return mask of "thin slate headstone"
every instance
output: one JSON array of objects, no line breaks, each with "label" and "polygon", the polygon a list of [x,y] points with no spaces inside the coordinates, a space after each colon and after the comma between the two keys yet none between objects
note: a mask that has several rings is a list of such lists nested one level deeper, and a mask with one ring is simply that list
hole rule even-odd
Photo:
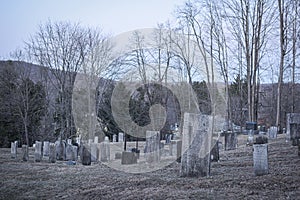
[{"label": "thin slate headstone", "polygon": [[118,142],[124,142],[124,133],[120,132],[119,131],[118,138]]},{"label": "thin slate headstone", "polygon": [[160,161],[160,135],[159,131],[146,131],[146,139],[145,152],[146,162],[151,163],[156,163]]},{"label": "thin slate headstone", "polygon": [[212,137],[210,129],[210,117],[206,115],[187,113],[185,113],[184,116],[183,132],[182,139],[182,155],[181,160],[180,175],[184,177],[188,176],[193,177],[204,176],[208,176],[210,171],[210,157],[211,139]]},{"label": "thin slate headstone", "polygon": [[96,162],[98,159],[99,151],[98,147],[98,143],[92,143],[90,144],[91,148],[91,162]]},{"label": "thin slate headstone", "polygon": [[43,144],[43,156],[49,156],[49,146],[50,142],[48,141],[44,141]]},{"label": "thin slate headstone", "polygon": [[115,133],[113,136],[113,142],[117,142],[117,135]]},{"label": "thin slate headstone", "polygon": [[268,131],[268,135],[270,139],[276,139],[277,138],[278,128],[275,126],[271,126],[273,127],[270,127]]},{"label": "thin slate headstone", "polygon": [[220,158],[219,157],[219,142],[218,140],[214,140],[213,143],[213,147],[211,151],[211,161],[216,162],[218,162]]},{"label": "thin slate headstone", "polygon": [[24,161],[28,161],[29,160],[28,145],[22,145],[22,160]]},{"label": "thin slate headstone", "polygon": [[226,151],[231,150],[232,150],[236,149],[237,143],[237,135],[236,133],[231,131],[227,131],[226,133],[225,131],[225,149]]},{"label": "thin slate headstone", "polygon": [[74,152],[73,145],[69,144],[67,144],[66,149],[66,160],[69,161],[75,161],[75,156]]},{"label": "thin slate headstone", "polygon": [[109,137],[108,139],[107,135],[102,143],[100,143],[100,158],[99,158],[101,162],[106,162],[110,160],[110,150]]},{"label": "thin slate headstone", "polygon": [[59,160],[65,160],[65,144],[62,140],[58,140],[57,142],[56,140],[56,159]]},{"label": "thin slate headstone", "polygon": [[99,138],[100,137],[96,136],[94,138],[94,143],[99,143]]},{"label": "thin slate headstone", "polygon": [[17,159],[17,152],[18,142],[16,141],[12,142],[11,143],[11,157],[15,159],[16,157]]},{"label": "thin slate headstone", "polygon": [[49,162],[51,163],[55,163],[56,161],[56,147],[55,143],[50,143],[49,146]]},{"label": "thin slate headstone", "polygon": [[40,162],[42,159],[42,142],[36,141],[35,144],[35,162]]},{"label": "thin slate headstone", "polygon": [[81,161],[83,165],[91,165],[91,159],[90,146],[85,144],[86,145],[82,145]]}]

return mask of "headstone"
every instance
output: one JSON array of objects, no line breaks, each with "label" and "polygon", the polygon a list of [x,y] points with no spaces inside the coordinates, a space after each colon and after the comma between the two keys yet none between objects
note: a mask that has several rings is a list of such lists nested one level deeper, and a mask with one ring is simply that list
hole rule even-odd
[{"label": "headstone", "polygon": [[28,145],[22,145],[22,160],[24,161],[28,161],[29,159],[28,149]]},{"label": "headstone", "polygon": [[177,156],[177,141],[172,140],[170,144],[170,156]]},{"label": "headstone", "polygon": [[59,160],[65,160],[65,143],[63,141],[59,140],[55,142],[56,146],[56,159]]},{"label": "headstone", "polygon": [[98,145],[97,143],[92,143],[90,144],[91,148],[91,162],[96,162],[98,159],[99,152]]},{"label": "headstone", "polygon": [[180,175],[184,177],[189,176],[193,177],[204,176],[208,176],[210,171],[210,161],[211,139],[212,137],[210,128],[211,124],[210,117],[206,115],[199,114],[185,113],[184,116],[183,130],[182,141],[182,155],[181,160]]},{"label": "headstone", "polygon": [[67,144],[66,147],[66,160],[69,161],[75,161],[75,157],[73,145],[69,144]]},{"label": "headstone", "polygon": [[118,142],[124,142],[124,133],[120,132],[119,131],[118,138]]},{"label": "headstone", "polygon": [[132,152],[123,151],[122,153],[122,157],[121,164],[123,165],[136,164],[137,162],[137,158],[136,153]]},{"label": "headstone", "polygon": [[91,165],[91,159],[90,146],[88,145],[82,145],[81,161],[83,165]]},{"label": "headstone", "polygon": [[68,145],[72,145],[72,139],[67,139],[67,143]]},{"label": "headstone", "polygon": [[231,150],[232,150],[236,149],[237,143],[237,136],[236,132],[231,131],[227,131],[226,133],[225,131],[225,149],[226,151]]},{"label": "headstone", "polygon": [[118,152],[116,153],[115,154],[115,159],[122,159],[122,153]]},{"label": "headstone", "polygon": [[50,143],[49,146],[49,162],[54,163],[56,162],[56,147],[55,143]]},{"label": "headstone", "polygon": [[145,154],[146,162],[149,163],[158,163],[160,160],[160,135],[159,131],[146,131],[146,139],[145,150]]},{"label": "headstone", "polygon": [[88,144],[91,145],[89,144],[93,143],[93,139],[88,139]]},{"label": "headstone", "polygon": [[113,142],[117,142],[117,135],[115,133],[113,136]]},{"label": "headstone", "polygon": [[253,144],[253,154],[254,170],[254,174],[257,176],[268,174],[268,144]]},{"label": "headstone", "polygon": [[286,132],[286,136],[287,140],[291,140],[293,146],[297,146],[298,144],[298,139],[300,139],[300,113],[288,113],[287,116]]},{"label": "headstone", "polygon": [[181,140],[177,142],[177,160],[175,160],[179,163],[181,163],[182,149],[182,141]]},{"label": "headstone", "polygon": [[217,140],[213,140],[213,147],[211,151],[211,161],[216,162],[220,161],[219,160],[219,141]]},{"label": "headstone", "polygon": [[274,126],[273,126],[271,127],[270,127],[268,131],[268,135],[270,139],[276,139],[277,138],[278,128]]},{"label": "headstone", "polygon": [[18,142],[16,141],[12,142],[11,143],[11,157],[13,158],[17,158],[17,152]]},{"label": "headstone", "polygon": [[110,160],[110,146],[108,137],[106,136],[103,142],[100,143],[100,151],[99,160],[102,162],[106,162]]},{"label": "headstone", "polygon": [[99,138],[100,137],[96,136],[94,138],[94,143],[99,143]]},{"label": "headstone", "polygon": [[81,137],[79,136],[80,137],[76,137],[76,142],[79,146],[81,143]]},{"label": "headstone", "polygon": [[43,144],[43,156],[49,156],[49,143],[50,145],[49,141],[44,141]]},{"label": "headstone", "polygon": [[73,151],[73,156],[75,161],[79,160],[78,159],[78,147],[74,145],[72,145]]},{"label": "headstone", "polygon": [[36,141],[35,144],[35,162],[40,162],[42,159],[42,142]]}]

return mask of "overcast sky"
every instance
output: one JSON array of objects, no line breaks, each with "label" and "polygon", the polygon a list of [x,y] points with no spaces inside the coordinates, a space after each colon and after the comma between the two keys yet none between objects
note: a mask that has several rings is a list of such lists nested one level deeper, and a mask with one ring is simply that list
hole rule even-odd
[{"label": "overcast sky", "polygon": [[84,25],[102,28],[104,32],[114,35],[131,30],[142,28],[151,28],[156,26],[160,22],[164,22],[171,18],[176,5],[181,5],[185,0],[84,0],[11,0],[2,0],[0,3],[1,8],[0,15],[0,23],[1,29],[0,34],[0,59],[8,58],[9,54],[17,48],[22,48],[24,43],[30,35],[35,33],[39,24],[43,23],[49,19],[53,21],[60,21],[65,20],[73,22],[79,22]]}]

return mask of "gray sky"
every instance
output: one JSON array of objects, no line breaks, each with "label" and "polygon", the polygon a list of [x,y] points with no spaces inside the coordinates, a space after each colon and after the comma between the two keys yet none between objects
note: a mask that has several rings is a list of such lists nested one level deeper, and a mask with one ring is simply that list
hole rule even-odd
[{"label": "gray sky", "polygon": [[60,21],[65,20],[73,22],[79,22],[83,25],[85,25],[102,28],[104,32],[114,35],[131,30],[142,28],[151,28],[156,26],[160,22],[164,22],[171,18],[176,5],[181,5],[185,0],[85,0],[25,0],[3,0],[0,4],[1,5],[0,20],[1,31],[0,34],[0,59],[8,58],[10,52],[14,51],[17,48],[22,48],[24,43],[30,35],[35,33],[39,24],[43,23],[49,19],[53,21]]}]

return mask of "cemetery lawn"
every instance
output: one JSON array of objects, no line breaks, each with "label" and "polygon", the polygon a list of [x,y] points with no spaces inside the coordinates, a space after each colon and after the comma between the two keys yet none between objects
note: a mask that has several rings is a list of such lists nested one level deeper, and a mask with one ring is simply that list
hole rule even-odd
[{"label": "cemetery lawn", "polygon": [[[278,139],[269,141],[269,174],[258,177],[254,176],[253,169],[252,146],[245,146],[245,135],[239,135],[239,149],[227,151],[221,150],[220,155],[220,162],[215,162],[211,165],[211,177],[195,178],[184,178],[179,176],[179,172],[180,164],[176,162],[165,168],[157,171],[140,174],[131,174],[112,169],[101,163],[94,163],[90,166],[84,166],[79,163],[75,165],[67,165],[66,162],[58,161],[55,163],[49,163],[45,160],[38,162],[33,162],[33,155],[30,155],[30,161],[24,162],[19,159],[12,159],[10,156],[10,149],[0,149],[0,199],[232,199],[300,199],[300,160],[297,147],[291,146],[291,142],[285,143],[285,135],[279,135]],[[21,153],[21,148],[17,150]]]}]

